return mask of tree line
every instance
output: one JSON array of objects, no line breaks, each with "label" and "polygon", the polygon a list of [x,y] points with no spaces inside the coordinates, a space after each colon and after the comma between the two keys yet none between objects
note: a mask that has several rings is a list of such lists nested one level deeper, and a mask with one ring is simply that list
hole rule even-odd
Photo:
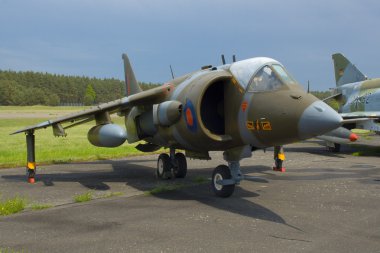
[{"label": "tree line", "polygon": [[[0,105],[48,105],[52,106],[65,105],[89,105],[112,101],[125,96],[125,82],[114,78],[106,78],[104,79],[74,76],[69,76],[28,71],[24,72],[9,71],[0,70]],[[141,88],[145,90],[161,85],[157,83],[148,83],[140,82]]]},{"label": "tree line", "polygon": [[[332,95],[330,91],[311,91],[310,93],[312,94],[319,99],[322,100]],[[323,101],[326,103],[335,110],[338,111],[338,110],[340,106],[339,102],[334,99],[330,99],[326,101]]]},{"label": "tree line", "polygon": [[[124,81],[112,78],[104,79],[74,76],[69,76],[28,71],[22,72],[0,70],[0,105],[48,105],[52,106],[65,105],[90,105],[107,102],[120,98],[125,96],[126,87]],[[329,91],[312,91],[311,93],[321,100],[331,95]],[[149,83],[139,82],[140,86],[144,90],[159,86],[159,83]],[[332,107],[337,110],[339,106],[335,100],[330,100],[326,102]]]}]

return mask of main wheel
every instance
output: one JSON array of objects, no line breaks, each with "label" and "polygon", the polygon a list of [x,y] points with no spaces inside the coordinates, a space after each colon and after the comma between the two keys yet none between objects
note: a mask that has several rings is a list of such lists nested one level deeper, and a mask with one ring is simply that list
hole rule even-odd
[{"label": "main wheel", "polygon": [[334,147],[328,147],[328,149],[330,152],[339,153],[341,148],[341,145],[337,143],[334,143]]},{"label": "main wheel", "polygon": [[178,166],[173,169],[173,173],[176,178],[185,178],[185,177],[187,173],[187,163],[185,155],[182,153],[176,153],[175,156],[176,161]]},{"label": "main wheel", "polygon": [[157,164],[157,168],[156,173],[158,178],[167,179],[171,178],[171,164],[169,155],[165,154],[160,154],[158,158]]},{"label": "main wheel", "polygon": [[222,185],[217,183],[218,181],[232,178],[230,170],[227,165],[218,165],[214,170],[212,177],[212,188],[214,192],[217,196],[225,198],[231,196],[233,193],[235,188],[235,184],[227,185]]}]

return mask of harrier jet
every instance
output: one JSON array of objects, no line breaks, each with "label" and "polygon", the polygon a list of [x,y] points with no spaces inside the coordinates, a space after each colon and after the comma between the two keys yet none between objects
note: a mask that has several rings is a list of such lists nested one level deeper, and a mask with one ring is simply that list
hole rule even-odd
[{"label": "harrier jet", "polygon": [[[142,91],[137,82],[127,55],[123,54],[125,70],[126,97],[100,105],[62,117],[46,121],[17,131],[12,134],[26,132],[27,152],[27,170],[29,182],[34,182],[36,172],[35,153],[35,130],[52,126],[54,136],[66,136],[66,129],[94,120],[94,126],[88,132],[88,139],[91,144],[102,147],[115,147],[123,144],[126,140],[130,143],[141,142],[135,147],[142,152],[155,151],[162,147],[169,148],[169,154],[163,153],[158,156],[156,172],[159,178],[185,178],[187,171],[186,157],[197,159],[210,159],[209,151],[222,151],[224,158],[228,165],[220,165],[215,168],[212,175],[212,187],[215,194],[221,197],[229,197],[244,177],[240,169],[240,161],[251,156],[254,150],[274,147],[275,170],[282,170],[285,156],[282,150],[282,145],[314,137],[338,128],[342,122],[342,117],[327,105],[312,95],[305,92],[280,62],[270,58],[258,57],[216,66],[205,66],[199,70],[174,79],[157,88]],[[114,113],[125,118],[125,127],[114,124],[109,116]],[[178,149],[184,150],[185,154],[175,151]]]}]

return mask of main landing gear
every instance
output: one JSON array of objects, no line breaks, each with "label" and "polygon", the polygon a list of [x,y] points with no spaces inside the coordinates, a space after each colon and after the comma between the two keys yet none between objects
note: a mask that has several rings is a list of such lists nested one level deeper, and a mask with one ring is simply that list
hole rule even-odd
[{"label": "main landing gear", "polygon": [[179,178],[185,178],[185,177],[187,173],[187,164],[185,155],[182,153],[175,153],[175,149],[170,148],[170,155],[163,153],[159,155],[157,163],[157,168],[156,173],[157,177],[162,179]]},{"label": "main landing gear", "polygon": [[244,146],[240,147],[234,149],[228,150],[223,153],[224,160],[228,161],[228,166],[224,165],[220,165],[215,168],[213,173],[212,178],[211,186],[214,192],[217,196],[225,198],[231,196],[235,189],[235,185],[238,185],[244,178],[244,177],[240,170],[240,160],[244,158],[251,157],[251,146]]},{"label": "main landing gear", "polygon": [[[228,161],[228,166],[224,165],[220,165],[215,168],[212,175],[211,187],[216,195],[220,197],[226,198],[232,195],[235,189],[235,186],[240,184],[243,179],[251,179],[254,177],[245,176],[241,173],[240,166],[240,159],[251,157],[252,153],[252,146],[243,146],[228,150],[223,153],[224,160]],[[187,165],[185,156],[181,153],[175,153],[175,148],[170,148],[170,155],[166,154],[160,154],[157,163],[157,169],[156,173],[158,177],[163,179],[178,178],[185,178],[187,171]],[[283,162],[285,158],[282,146],[276,146],[274,150],[274,155],[275,165],[272,170],[284,172]]]},{"label": "main landing gear", "polygon": [[224,165],[220,165],[215,168],[212,177],[212,182],[211,186],[214,192],[217,196],[225,198],[231,196],[233,193],[235,189],[235,185],[238,185],[243,178],[243,175],[241,174],[239,162],[231,162],[230,161],[229,166]]},{"label": "main landing gear", "polygon": [[[238,185],[244,178],[249,179],[250,177],[243,175],[240,170],[240,159],[251,157],[251,147],[245,146],[223,152],[224,159],[228,162],[228,166],[224,165],[220,165],[215,168],[212,177],[212,181],[211,186],[214,192],[217,196],[225,198],[231,196],[235,189],[235,185]],[[272,169],[276,171],[285,172],[285,168],[283,166],[283,162],[285,159],[284,151],[282,146],[276,146],[274,149],[274,155],[275,165]]]}]

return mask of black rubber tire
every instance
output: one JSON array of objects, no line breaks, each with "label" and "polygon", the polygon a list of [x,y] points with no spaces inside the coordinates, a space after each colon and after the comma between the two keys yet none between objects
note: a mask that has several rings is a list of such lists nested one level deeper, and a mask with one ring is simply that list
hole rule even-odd
[{"label": "black rubber tire", "polygon": [[185,178],[185,177],[187,173],[187,163],[185,155],[182,153],[177,153],[176,152],[175,157],[178,167],[176,167],[173,169],[173,173],[176,178]]},{"label": "black rubber tire", "polygon": [[339,153],[341,148],[341,144],[335,143],[334,142],[334,147],[330,147],[328,148],[330,152]]},{"label": "black rubber tire", "polygon": [[171,178],[171,164],[169,155],[162,153],[164,154],[160,154],[157,161],[157,166],[156,173],[157,177],[163,179],[167,179]]},{"label": "black rubber tire", "polygon": [[230,170],[227,165],[220,165],[215,168],[213,173],[212,178],[211,186],[214,192],[217,196],[225,198],[230,197],[233,193],[235,188],[235,184],[229,185],[225,185],[223,186],[216,183],[219,180],[230,179],[232,178]]}]

